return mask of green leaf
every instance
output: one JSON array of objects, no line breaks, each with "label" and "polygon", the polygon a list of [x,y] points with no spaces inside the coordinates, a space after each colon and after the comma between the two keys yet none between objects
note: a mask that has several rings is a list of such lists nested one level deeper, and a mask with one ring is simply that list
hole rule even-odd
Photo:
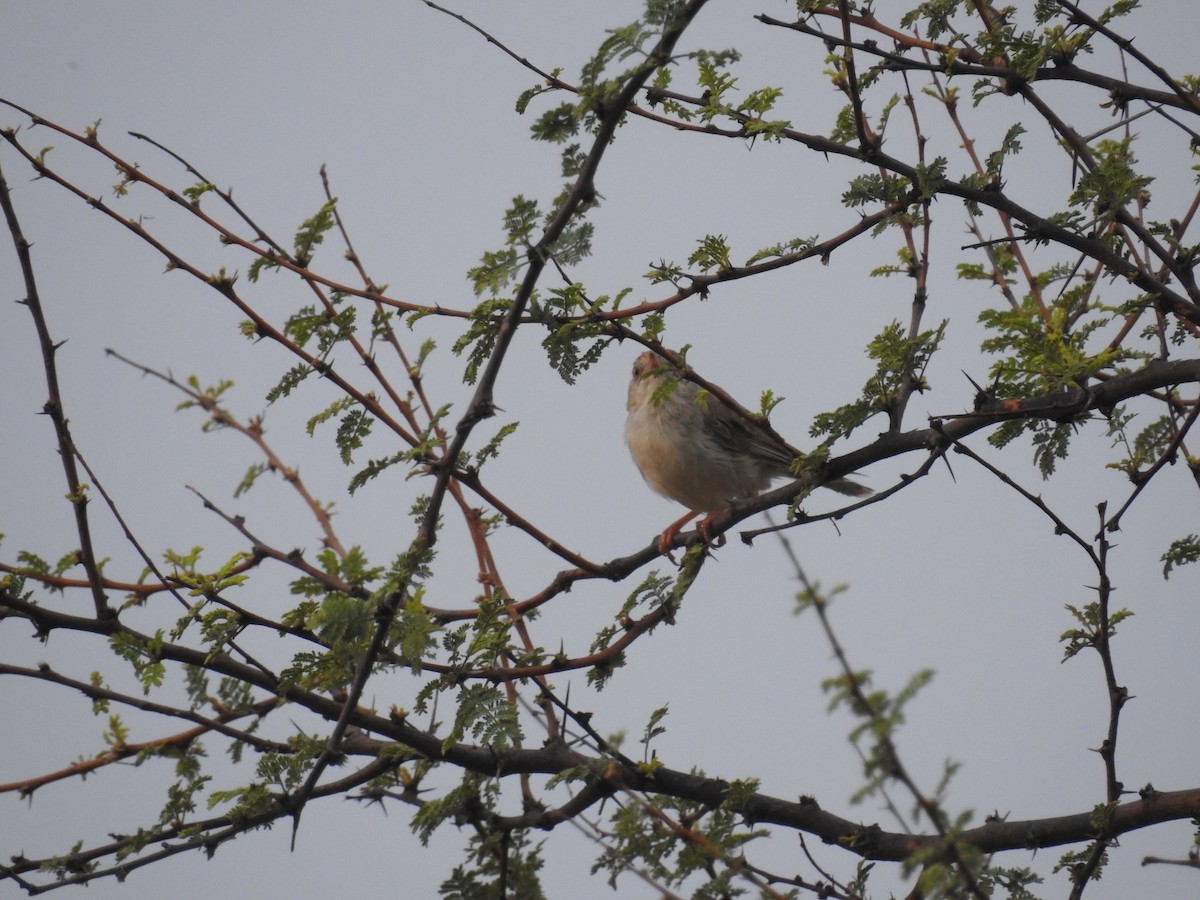
[{"label": "green leaf", "polygon": [[998,178],[1002,173],[1003,165],[1007,157],[1018,154],[1022,148],[1019,137],[1026,132],[1022,124],[1016,123],[1009,128],[997,149],[987,155],[985,164],[988,174]]},{"label": "green leaf", "polygon": [[487,461],[497,457],[499,453],[500,444],[517,429],[519,423],[512,422],[503,425],[484,447],[474,454],[472,466],[477,470]]},{"label": "green leaf", "polygon": [[344,594],[333,592],[327,594],[313,620],[313,625],[321,636],[330,644],[354,647],[366,640],[371,633],[373,624],[369,605],[361,598],[350,597]]},{"label": "green leaf", "polygon": [[724,235],[707,235],[700,241],[696,250],[690,255],[688,260],[689,264],[699,267],[702,272],[716,271],[721,272],[731,268],[731,250]]},{"label": "green leaf", "polygon": [[480,368],[490,356],[496,340],[500,324],[505,314],[512,304],[512,298],[495,298],[478,303],[472,312],[468,330],[456,340],[452,348],[455,355],[460,355],[469,348],[468,360],[464,375],[464,382],[474,384]]},{"label": "green leaf", "polygon": [[200,198],[206,193],[218,190],[216,186],[210,183],[201,181],[182,190],[183,195],[194,205],[198,205]]},{"label": "green leaf", "polygon": [[873,173],[857,176],[849,181],[849,188],[842,194],[842,203],[849,208],[855,208],[873,204],[888,205],[905,202],[909,199],[910,184],[906,179],[895,176],[886,177]]},{"label": "green leaf", "polygon": [[468,732],[480,743],[495,750],[510,747],[521,738],[521,732],[515,707],[496,685],[475,683],[466,686],[459,691],[458,704],[453,727],[442,743],[443,752],[447,751]]},{"label": "green leaf", "polygon": [[746,261],[746,265],[750,266],[762,260],[776,258],[809,252],[815,247],[818,238],[796,238],[767,247],[761,249],[754,254]]},{"label": "green leaf", "polygon": [[245,474],[234,490],[234,497],[238,498],[248,491],[254,484],[259,476],[270,470],[270,466],[266,463],[254,463],[250,465]]},{"label": "green leaf", "polygon": [[344,396],[337,399],[323,410],[310,418],[307,423],[306,430],[309,436],[313,435],[317,426],[329,420],[355,404],[357,402],[353,397]]},{"label": "green leaf", "polygon": [[119,631],[110,636],[109,644],[114,653],[131,664],[135,675],[143,688],[143,693],[148,695],[151,689],[162,685],[165,674],[165,668],[161,660],[164,632],[160,628],[151,640],[144,640],[126,631]]},{"label": "green leaf", "polygon": [[335,198],[327,201],[323,204],[316,214],[303,222],[295,237],[294,244],[294,253],[298,266],[307,267],[311,260],[317,246],[323,242],[325,233],[335,226],[336,222],[334,213],[337,202]]},{"label": "green leaf", "polygon": [[531,127],[533,139],[553,143],[564,143],[578,133],[580,125],[577,108],[574,103],[564,102],[558,106],[543,113]]},{"label": "green leaf", "polygon": [[1200,537],[1195,534],[1190,534],[1186,537],[1173,541],[1168,550],[1162,555],[1161,560],[1164,564],[1163,571],[1163,578],[1167,579],[1175,567],[1194,563],[1200,559]]},{"label": "green leaf", "polygon": [[364,440],[370,433],[374,420],[366,411],[360,408],[353,408],[341,420],[337,433],[336,442],[343,463],[347,465],[351,464],[354,452],[362,447]]},{"label": "green leaf", "polygon": [[419,672],[425,657],[436,647],[434,635],[443,629],[432,617],[422,602],[423,591],[417,590],[403,605],[392,626],[392,636],[391,645],[398,653],[402,661],[409,665],[413,673]]},{"label": "green leaf", "polygon": [[288,370],[276,385],[267,393],[266,398],[269,403],[273,403],[277,400],[288,395],[313,372],[312,367],[305,363],[300,363]]},{"label": "green leaf", "polygon": [[1073,657],[1084,649],[1098,647],[1102,634],[1106,640],[1115,636],[1118,624],[1133,616],[1133,612],[1126,609],[1110,611],[1105,618],[1103,606],[1097,601],[1092,601],[1081,607],[1065,603],[1065,607],[1077,623],[1076,627],[1064,631],[1060,636],[1060,641],[1066,644],[1064,651],[1064,661]]},{"label": "green leaf", "polygon": [[353,495],[360,488],[396,464],[411,458],[409,451],[402,451],[391,456],[371,460],[359,471],[353,476],[348,484],[348,492]]},{"label": "green leaf", "polygon": [[1071,205],[1089,207],[1105,221],[1113,219],[1116,211],[1145,193],[1153,178],[1137,174],[1134,168],[1137,161],[1131,150],[1131,136],[1120,140],[1100,140],[1092,147],[1096,165],[1082,173],[1070,198]]},{"label": "green leaf", "polygon": [[902,389],[914,384],[918,390],[925,386],[924,372],[944,336],[948,320],[943,320],[936,328],[925,331],[910,339],[906,335],[904,327],[897,322],[890,323],[867,345],[868,356],[876,361],[876,371],[864,385],[860,398],[829,412],[821,413],[814,417],[809,433],[814,437],[826,436],[830,442],[845,437],[875,414],[888,410],[898,398]]}]

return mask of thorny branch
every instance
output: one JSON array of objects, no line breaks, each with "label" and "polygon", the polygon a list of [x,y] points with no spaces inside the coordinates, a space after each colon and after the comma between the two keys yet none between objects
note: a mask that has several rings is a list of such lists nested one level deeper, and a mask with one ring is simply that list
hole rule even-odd
[{"label": "thorny branch", "polygon": [[30,244],[22,232],[2,170],[0,170],[0,202],[23,275],[26,294],[22,302],[28,309],[33,319],[41,351],[48,395],[42,410],[52,421],[56,434],[58,451],[63,467],[68,490],[67,497],[72,506],[76,529],[80,544],[80,560],[86,572],[97,617],[104,618],[113,615],[102,586],[97,555],[93,546],[92,529],[88,514],[87,487],[81,482],[76,465],[75,445],[70,430],[59,383],[55,358],[60,345],[53,341],[44,315],[35,277]]}]

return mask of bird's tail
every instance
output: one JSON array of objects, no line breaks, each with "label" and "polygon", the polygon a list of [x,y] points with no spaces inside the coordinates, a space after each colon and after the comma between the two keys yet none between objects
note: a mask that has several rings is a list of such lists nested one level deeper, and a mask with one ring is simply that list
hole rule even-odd
[{"label": "bird's tail", "polygon": [[824,483],[823,487],[833,490],[844,495],[855,497],[864,497],[869,496],[874,493],[873,489],[852,480],[844,478],[840,478]]}]

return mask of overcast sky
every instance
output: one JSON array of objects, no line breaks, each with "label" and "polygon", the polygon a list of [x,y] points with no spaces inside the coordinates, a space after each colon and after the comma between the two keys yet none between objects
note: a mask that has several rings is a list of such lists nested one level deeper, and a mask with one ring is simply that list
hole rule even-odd
[{"label": "overcast sky", "polygon": [[[267,229],[286,240],[324,200],[318,170],[325,165],[357,249],[372,276],[402,299],[462,308],[474,303],[465,270],[501,242],[501,214],[518,192],[550,203],[560,184],[556,147],[532,143],[513,103],[536,77],[461,24],[417,2],[188,4],[159,2],[9,4],[0,38],[0,95],[76,131],[96,122],[113,150],[179,189],[191,182],[173,161],[126,133],[143,132],[181,154],[234,196]],[[1096,573],[1033,505],[959,458],[893,499],[843,521],[789,532],[811,578],[850,587],[832,613],[851,660],[893,692],[921,667],[938,671],[898,739],[906,765],[930,792],[947,757],[964,763],[947,806],[1022,819],[1081,812],[1103,800],[1103,767],[1095,752],[1107,725],[1107,702],[1095,657],[1060,664],[1065,603],[1086,604]],[[264,393],[289,362],[278,349],[239,337],[240,314],[98,213],[30,174],[6,145],[0,155],[35,261],[61,368],[65,402],[77,442],[138,533],[155,549],[209,546],[214,561],[242,547],[185,486],[193,485],[281,546],[315,548],[321,536],[284,488],[267,483],[235,502],[231,491],[256,455],[232,434],[201,434],[199,416],[172,412],[181,397],[104,355],[106,347],[177,376],[236,380],[229,406],[247,418],[265,409]],[[815,795],[827,810],[893,827],[876,804],[848,805],[861,776],[844,740],[852,721],[826,712],[820,682],[838,672],[813,618],[793,616],[795,585],[777,543],[731,540],[687,597],[677,623],[639,644],[605,692],[587,701],[600,732],[639,735],[652,709],[671,704],[657,754],[668,765],[727,778],[762,777],[765,792]],[[635,300],[665,296],[641,276],[662,258],[682,263],[705,232],[727,234],[739,261],[775,241],[841,232],[857,219],[838,199],[853,166],[796,149],[707,140],[632,121],[622,129],[599,177],[596,255],[572,273],[596,296],[632,287]],[[750,406],[766,387],[788,398],[771,421],[803,447],[812,415],[853,399],[872,369],[861,347],[890,320],[908,321],[911,283],[867,277],[872,268],[895,260],[895,235],[778,273],[725,287],[667,318],[670,343],[694,345],[690,362]],[[488,474],[496,491],[522,502],[542,528],[594,561],[633,553],[681,512],[644,486],[622,445],[625,387],[635,347],[615,347],[571,389],[547,366],[535,333],[521,336],[497,387],[498,419],[522,424]],[[445,827],[424,850],[408,830],[409,812],[335,800],[308,810],[293,854],[287,824],[222,847],[212,862],[191,854],[89,887],[90,900],[247,894],[263,897],[434,896],[467,836]],[[1127,517],[1113,561],[1118,601],[1136,610],[1115,644],[1119,680],[1137,697],[1123,716],[1120,771],[1128,787],[1195,787],[1199,619],[1193,570],[1164,583],[1158,558],[1171,540],[1195,529],[1195,514],[1174,499],[1194,486],[1181,465],[1157,479]],[[12,249],[0,249],[0,557],[10,563],[21,548],[56,559],[75,545],[50,423],[37,414],[45,398],[43,375]],[[0,853],[42,856],[150,822],[170,773],[147,765],[41,788],[30,803],[0,795]],[[741,71],[747,86],[790,84],[781,113],[806,131],[826,132],[840,102],[820,77],[822,49],[752,21],[759,10],[786,18],[794,3],[712,3],[684,44],[756,51]],[[386,561],[408,537],[407,512],[420,483],[385,477],[351,500],[329,434],[302,434],[319,401],[302,397],[267,410],[267,431],[323,499],[337,499],[343,539]],[[952,318],[946,351],[930,368],[931,391],[914,399],[907,427],[969,407],[973,390],[960,371],[986,379],[975,315],[998,298],[953,276],[965,220],[963,209],[942,201],[933,209],[938,245],[927,323]],[[24,779],[100,751],[103,724],[81,699],[31,683],[0,684],[0,783]],[[634,19],[639,2],[452,3],[532,63],[572,79],[609,28]],[[1093,425],[1077,441],[1078,462],[1044,485],[1030,466],[1027,443],[987,454],[1090,537],[1098,502],[1123,503],[1129,484],[1102,468],[1110,441]],[[1144,853],[1182,856],[1191,830],[1183,824],[1125,837],[1094,897],[1194,895],[1196,873],[1172,867],[1139,868]],[[584,585],[552,602],[537,625],[539,644],[582,651],[633,585]],[[550,835],[545,886],[550,897],[613,897],[603,881],[582,881],[598,849],[567,827]],[[1186,73],[1200,12],[1149,12],[1121,27],[1160,62]],[[40,646],[16,623],[3,624],[0,656],[17,661],[50,660],[82,678],[112,659],[63,634]],[[124,201],[204,267],[245,270],[248,261],[171,212]],[[427,317],[411,337],[440,343],[426,373],[431,394],[462,409],[461,363],[448,352],[460,326]],[[1068,184],[1070,170],[1033,120],[1019,195],[1033,203]],[[518,598],[542,587],[561,564],[531,552],[524,537],[505,532],[496,542],[510,591]],[[95,194],[111,198],[114,170],[42,129],[24,135]],[[1175,169],[1155,187],[1155,215],[1165,220],[1192,195],[1188,157],[1147,139],[1138,156]],[[450,545],[430,605],[463,607],[475,591],[470,562]],[[250,295],[278,322],[312,295],[278,276]],[[973,134],[993,142],[1019,110],[962,105]],[[141,570],[111,525],[102,526],[102,554],[131,579]],[[765,867],[806,872],[791,836],[759,851]],[[906,458],[863,474],[878,489],[920,463]],[[350,281],[354,276],[332,245],[315,267]],[[928,108],[923,125],[950,155],[957,144]],[[291,597],[256,594],[265,615],[282,613]],[[654,890],[627,876],[618,896],[655,897]],[[1008,860],[1049,870],[1058,850]],[[844,876],[848,858],[819,847],[819,860]],[[1081,131],[1107,120],[1080,106]],[[879,429],[873,421],[846,448],[867,443]],[[166,732],[139,719],[138,741]],[[1062,874],[1044,895],[1066,896]],[[25,123],[5,109],[0,126]]]}]

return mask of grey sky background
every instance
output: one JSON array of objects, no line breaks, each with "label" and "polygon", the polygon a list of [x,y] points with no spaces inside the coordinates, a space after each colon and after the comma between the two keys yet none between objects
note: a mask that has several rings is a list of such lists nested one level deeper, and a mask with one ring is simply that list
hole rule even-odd
[{"label": "grey sky background", "polygon": [[[532,143],[512,104],[537,78],[461,24],[418,3],[55,3],[7,5],[0,45],[0,95],[77,131],[100,119],[100,135],[116,152],[179,189],[192,182],[176,163],[125,132],[144,132],[182,155],[234,196],[269,231],[286,242],[324,200],[317,169],[325,164],[353,241],[370,274],[400,298],[461,308],[473,305],[465,270],[501,242],[501,213],[518,192],[548,204],[559,188],[557,148]],[[962,761],[947,807],[1021,819],[1086,811],[1104,798],[1100,744],[1108,716],[1098,660],[1087,655],[1062,665],[1058,636],[1072,624],[1062,605],[1088,603],[1095,572],[1032,505],[962,458],[892,499],[841,522],[788,532],[811,579],[850,586],[831,613],[852,661],[893,692],[921,667],[937,670],[898,738],[905,764],[930,792],[946,759]],[[194,486],[276,546],[316,549],[320,535],[290,491],[267,480],[237,501],[231,491],[257,454],[233,433],[201,434],[199,413],[172,413],[180,395],[104,355],[105,348],[206,384],[232,377],[231,409],[248,419],[289,361],[275,347],[250,344],[236,332],[241,315],[115,224],[30,172],[6,146],[0,156],[34,254],[42,299],[56,340],[65,402],[78,445],[143,542],[157,550],[205,545],[208,560],[225,560],[243,543],[184,487]],[[677,624],[638,644],[604,693],[589,697],[582,678],[562,678],[604,733],[628,731],[631,753],[651,710],[669,703],[668,732],[653,745],[664,763],[729,778],[758,777],[767,793],[814,795],[827,809],[893,827],[876,802],[848,805],[861,775],[844,742],[852,720],[828,713],[819,682],[838,673],[814,618],[793,616],[795,584],[776,541],[746,547],[733,537],[685,600]],[[739,260],[778,240],[842,232],[858,217],[838,202],[853,166],[789,148],[707,140],[630,120],[602,167],[595,256],[571,272],[595,296],[633,287],[632,300],[665,295],[640,277],[661,258],[683,262],[705,232],[728,234]],[[668,337],[700,371],[751,406],[766,387],[788,397],[771,421],[803,447],[812,415],[854,398],[872,369],[861,347],[891,319],[908,320],[912,284],[867,275],[895,258],[896,237],[888,236],[764,278],[722,286],[706,301],[668,314]],[[622,444],[625,388],[635,348],[615,347],[571,389],[547,366],[532,328],[520,337],[496,393],[502,412],[480,438],[507,420],[522,424],[487,473],[491,487],[585,557],[601,560],[632,553],[681,512],[643,486]],[[187,855],[88,887],[91,900],[248,894],[263,897],[434,896],[467,836],[445,827],[422,849],[408,830],[410,811],[331,800],[309,807],[292,854],[285,825],[223,845],[212,861]],[[1196,573],[1185,569],[1164,583],[1158,558],[1171,540],[1195,529],[1195,515],[1172,495],[1194,488],[1182,466],[1159,477],[1129,514],[1112,561],[1118,601],[1135,609],[1114,646],[1119,679],[1136,696],[1123,715],[1119,770],[1129,788],[1197,785]],[[38,414],[46,391],[13,251],[0,249],[0,501],[3,560],[26,548],[53,560],[76,546],[50,423]],[[155,761],[44,787],[29,802],[0,794],[0,853],[41,856],[149,822],[171,774]],[[340,535],[383,563],[408,536],[408,508],[421,485],[395,470],[351,499],[328,431],[306,438],[303,424],[329,397],[318,388],[266,410],[267,435],[320,498],[336,500]],[[791,4],[713,3],[684,43],[744,50],[743,86],[785,85],[782,113],[806,131],[826,131],[840,102],[821,77],[819,48],[753,22],[756,11],[787,17]],[[976,312],[995,301],[982,286],[953,279],[966,216],[960,207],[939,203],[928,324],[952,318],[946,349],[929,370],[932,389],[911,404],[907,427],[969,407],[972,391],[960,369],[983,381]],[[0,685],[0,783],[24,779],[100,751],[103,725],[82,698],[12,679]],[[572,79],[608,29],[636,18],[639,2],[523,2],[504,6],[467,0],[453,6],[540,67]],[[1027,442],[995,454],[980,435],[971,443],[1091,536],[1098,502],[1122,503],[1130,488],[1118,473],[1099,470],[1110,440],[1093,424],[1076,441],[1077,460],[1046,484],[1032,470]],[[143,193],[113,201],[114,170],[38,128],[24,138],[91,191],[147,222],[192,261],[244,272],[249,261]],[[1125,837],[1092,897],[1195,896],[1196,873],[1171,867],[1140,869],[1143,854],[1183,855],[1191,830],[1183,823]],[[586,583],[550,604],[534,628],[538,643],[582,651],[632,587]],[[1171,71],[1187,73],[1199,12],[1153,8],[1119,25]],[[550,897],[614,897],[602,880],[582,881],[599,848],[566,826],[549,836],[545,885]],[[1070,170],[1031,115],[1026,151],[1009,180],[1029,203],[1052,209]],[[77,676],[118,664],[96,648],[56,633],[45,647],[5,622],[0,656],[29,664],[45,659]],[[449,349],[461,326],[429,317],[419,322],[410,343],[439,342],[425,375],[432,397],[461,408],[471,394]],[[1157,175],[1153,215],[1165,220],[1192,197],[1190,159],[1149,139],[1137,151]],[[558,567],[513,531],[495,542],[508,589],[518,598],[542,587]],[[476,593],[472,566],[450,528],[430,605],[461,607]],[[294,280],[271,275],[247,294],[279,322],[311,298]],[[990,150],[1016,110],[962,107],[979,147]],[[110,571],[134,578],[141,568],[94,503]],[[752,853],[767,868],[809,872],[787,835]],[[270,615],[292,604],[280,575],[250,582],[255,601]],[[878,489],[920,463],[906,458],[863,474]],[[314,268],[354,280],[332,238]],[[921,123],[948,155],[957,143],[927,105]],[[410,688],[400,677],[368,699],[381,708],[404,701]],[[173,728],[123,712],[137,742]],[[633,875],[623,876],[616,897],[658,896]],[[1008,859],[1048,873],[1060,850]],[[816,859],[844,876],[845,855],[815,845]],[[1077,108],[1083,132],[1109,123],[1092,108]],[[1046,897],[1066,896],[1061,873],[1043,888]],[[870,441],[879,427],[872,421],[845,449]],[[378,439],[362,458],[396,450]],[[24,123],[5,109],[0,127]]]}]

